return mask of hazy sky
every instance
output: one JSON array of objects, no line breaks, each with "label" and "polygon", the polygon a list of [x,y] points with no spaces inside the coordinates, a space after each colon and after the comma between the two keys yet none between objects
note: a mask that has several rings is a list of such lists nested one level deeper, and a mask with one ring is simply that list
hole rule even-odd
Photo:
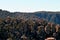
[{"label": "hazy sky", "polygon": [[60,11],[60,0],[0,0],[0,9],[6,10],[14,12],[14,11],[27,12],[42,11]]}]

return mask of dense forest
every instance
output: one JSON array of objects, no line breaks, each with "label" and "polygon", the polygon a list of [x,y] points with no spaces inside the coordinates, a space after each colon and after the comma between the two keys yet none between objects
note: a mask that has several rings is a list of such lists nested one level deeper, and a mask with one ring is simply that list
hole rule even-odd
[{"label": "dense forest", "polygon": [[60,40],[60,12],[50,12],[42,11],[30,13],[25,13],[27,12],[23,13],[25,12],[11,12],[4,10],[0,10],[0,40],[44,40],[48,37],[53,37],[57,40]]}]

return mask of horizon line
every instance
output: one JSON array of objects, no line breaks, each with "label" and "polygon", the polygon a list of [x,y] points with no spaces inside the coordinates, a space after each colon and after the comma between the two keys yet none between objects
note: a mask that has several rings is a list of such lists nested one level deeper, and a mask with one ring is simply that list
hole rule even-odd
[{"label": "horizon line", "polygon": [[4,9],[0,9],[2,11],[14,12],[19,12],[26,13],[30,13],[41,12],[60,12],[60,10],[58,11],[47,10],[43,10],[33,11],[11,11]]}]

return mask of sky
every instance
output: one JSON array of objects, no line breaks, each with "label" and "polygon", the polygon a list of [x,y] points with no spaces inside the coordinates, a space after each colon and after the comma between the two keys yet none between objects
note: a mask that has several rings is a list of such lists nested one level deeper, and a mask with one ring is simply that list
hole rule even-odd
[{"label": "sky", "polygon": [[0,9],[5,10],[7,10],[13,12],[17,11],[22,12],[29,12],[42,11],[60,11],[60,0],[0,0]]}]

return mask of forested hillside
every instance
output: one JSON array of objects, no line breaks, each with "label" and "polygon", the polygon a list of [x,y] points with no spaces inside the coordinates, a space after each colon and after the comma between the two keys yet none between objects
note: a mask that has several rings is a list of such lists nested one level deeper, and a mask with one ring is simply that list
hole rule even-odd
[{"label": "forested hillside", "polygon": [[7,18],[5,17],[9,16],[13,18],[16,17],[20,17],[29,18],[27,19],[32,18],[32,19],[39,18],[43,18],[49,21],[50,22],[52,22],[60,24],[60,12],[54,12],[42,11],[35,12],[31,13],[28,13],[24,12],[26,13],[22,12],[10,12],[5,10],[1,10],[0,8],[0,18]]}]

